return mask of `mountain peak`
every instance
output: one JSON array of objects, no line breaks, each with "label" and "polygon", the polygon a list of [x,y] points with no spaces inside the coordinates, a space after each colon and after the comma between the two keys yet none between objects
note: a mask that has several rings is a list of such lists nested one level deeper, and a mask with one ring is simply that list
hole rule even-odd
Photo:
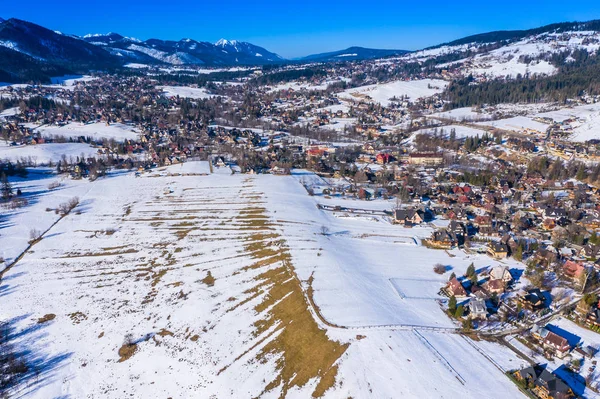
[{"label": "mountain peak", "polygon": [[232,46],[235,47],[238,43],[238,41],[236,40],[230,40],[224,39],[222,38],[215,43],[215,46],[222,47]]}]

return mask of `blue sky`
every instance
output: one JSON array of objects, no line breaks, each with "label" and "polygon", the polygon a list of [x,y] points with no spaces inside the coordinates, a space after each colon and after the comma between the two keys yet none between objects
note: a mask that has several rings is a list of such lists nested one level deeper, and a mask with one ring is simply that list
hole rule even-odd
[{"label": "blue sky", "polygon": [[469,35],[493,30],[530,28],[561,21],[600,19],[600,1],[588,0],[569,2],[554,0],[457,1],[447,0],[375,1],[306,0],[302,1],[250,0],[209,1],[193,0],[29,0],[4,2],[0,8],[0,17],[6,18],[14,17],[27,20],[64,33],[76,34],[116,32],[144,40],[152,37],[175,40],[186,38],[214,42],[221,38],[244,40],[264,47],[285,57],[295,57],[315,53],[342,49],[354,45],[369,47],[414,50]]}]

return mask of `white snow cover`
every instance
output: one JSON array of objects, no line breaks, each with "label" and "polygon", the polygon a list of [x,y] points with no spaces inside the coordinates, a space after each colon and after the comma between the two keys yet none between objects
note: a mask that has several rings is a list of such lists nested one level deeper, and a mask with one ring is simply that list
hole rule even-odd
[{"label": "white snow cover", "polygon": [[556,122],[564,122],[568,120],[572,120],[570,124],[573,128],[573,134],[570,138],[572,141],[583,142],[594,139],[600,139],[600,103],[580,106],[569,108],[565,108],[554,111],[541,113],[536,116],[550,118]]},{"label": "white snow cover", "polygon": [[58,77],[52,77],[50,82],[54,85],[58,85],[63,86],[70,87],[74,86],[77,82],[87,82],[92,81],[98,79],[98,78],[86,75],[66,75]]},{"label": "white snow cover", "polygon": [[459,108],[448,111],[441,112],[435,113],[430,116],[450,119],[458,121],[474,121],[491,119],[491,115],[474,111],[472,107],[466,107],[462,108]]},{"label": "white snow cover", "polygon": [[405,81],[396,81],[388,83],[369,85],[347,90],[337,95],[341,98],[358,100],[365,99],[386,106],[391,103],[390,98],[396,97],[407,96],[412,102],[420,98],[429,97],[442,92],[448,84],[446,81],[433,79],[421,79],[423,80]]},{"label": "white snow cover", "polygon": [[500,129],[509,130],[519,132],[527,130],[531,131],[535,131],[541,133],[545,133],[549,125],[544,123],[533,120],[531,117],[523,116],[518,116],[511,118],[503,119],[491,121],[479,122],[478,124],[496,127]]},{"label": "white snow cover", "polygon": [[20,113],[19,107],[13,107],[4,110],[0,112],[0,120],[5,118],[8,117],[16,115]]},{"label": "white snow cover", "polygon": [[32,161],[39,165],[48,165],[50,162],[55,163],[63,158],[64,154],[68,159],[79,156],[92,157],[97,155],[97,150],[88,144],[78,143],[53,143],[33,145],[17,146],[7,146],[4,142],[0,142],[0,160],[9,160],[14,162],[20,160]]},{"label": "white snow cover", "polygon": [[[0,237],[0,255],[11,261],[27,246],[29,228],[46,229],[59,218],[54,212],[44,212],[75,195],[80,198],[80,206],[54,226],[4,277],[1,287],[0,319],[9,320],[16,333],[14,340],[39,361],[40,379],[20,387],[19,395],[34,398],[63,397],[202,397],[235,398],[260,396],[277,373],[278,352],[259,362],[254,356],[278,335],[277,329],[254,337],[255,325],[268,315],[268,310],[255,310],[267,294],[259,291],[256,298],[249,291],[256,286],[253,253],[243,249],[251,232],[239,228],[240,211],[253,204],[263,207],[275,233],[282,237],[272,245],[289,247],[292,267],[304,288],[312,275],[315,301],[325,319],[348,329],[318,323],[331,339],[351,344],[338,361],[337,382],[323,397],[424,398],[509,398],[521,396],[515,385],[470,342],[452,332],[454,326],[432,298],[418,298],[417,287],[432,297],[447,277],[434,274],[431,267],[438,262],[452,266],[458,276],[473,261],[477,268],[497,264],[488,257],[429,250],[420,245],[420,238],[431,233],[429,228],[404,229],[376,218],[349,218],[320,211],[315,205],[326,198],[309,196],[298,180],[317,180],[314,175],[299,170],[294,177],[232,175],[226,168],[208,176],[207,163],[190,163],[162,169],[136,179],[131,173],[115,173],[94,182],[65,180],[62,187],[50,192],[46,187],[53,175],[40,175],[13,182],[27,194],[36,193],[36,200],[17,212],[1,210],[8,223]],[[475,343],[485,354],[503,354],[504,367],[520,362],[492,343]],[[118,350],[129,333],[139,350],[125,362],[119,362]],[[292,398],[309,398],[317,383],[314,379],[299,387],[292,387],[286,395]],[[282,386],[276,383],[263,397],[280,397]],[[52,322],[38,324],[37,319],[49,313],[57,316]],[[215,279],[213,287],[201,282],[209,270]],[[330,234],[320,234],[322,224],[329,228]],[[434,331],[423,331],[418,326],[434,326]],[[523,267],[508,259],[509,267]],[[178,233],[183,229],[191,230],[181,237]]]},{"label": "white snow cover", "polygon": [[478,136],[482,137],[485,133],[485,130],[459,125],[448,125],[443,127],[421,129],[413,133],[410,137],[414,137],[418,134],[426,133],[427,134],[432,134],[436,133],[446,135],[444,136],[449,136],[454,129],[456,138],[462,138]]},{"label": "white snow cover", "polygon": [[113,139],[117,141],[132,140],[137,140],[139,137],[139,132],[136,127],[120,123],[115,123],[107,125],[106,123],[91,123],[85,124],[77,122],[73,122],[63,126],[54,126],[42,125],[34,129],[35,133],[40,133],[43,137],[63,136],[68,138],[90,137],[95,140],[108,139]]},{"label": "white snow cover", "polygon": [[183,86],[157,86],[158,89],[162,89],[164,95],[169,97],[173,96],[177,96],[195,99],[205,99],[215,97],[215,95],[210,94],[203,88],[195,88]]}]

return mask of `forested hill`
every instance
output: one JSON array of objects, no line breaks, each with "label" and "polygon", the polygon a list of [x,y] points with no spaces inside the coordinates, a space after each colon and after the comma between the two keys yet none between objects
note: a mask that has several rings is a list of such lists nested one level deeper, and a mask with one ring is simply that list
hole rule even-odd
[{"label": "forested hill", "polygon": [[600,31],[600,20],[594,20],[585,22],[568,22],[556,23],[536,28],[525,30],[512,30],[496,31],[473,35],[462,38],[449,42],[430,47],[432,49],[447,46],[456,46],[473,43],[492,43],[506,41],[516,41],[531,36],[547,33],[560,33],[572,31]]},{"label": "forested hill", "polygon": [[585,52],[579,52],[579,58],[571,62],[562,64],[556,74],[550,76],[532,77],[518,77],[514,80],[498,79],[475,84],[471,76],[451,82],[446,91],[448,109],[486,104],[515,103],[533,103],[551,101],[565,102],[569,99],[585,94],[594,95],[600,95],[600,54],[590,55]]}]

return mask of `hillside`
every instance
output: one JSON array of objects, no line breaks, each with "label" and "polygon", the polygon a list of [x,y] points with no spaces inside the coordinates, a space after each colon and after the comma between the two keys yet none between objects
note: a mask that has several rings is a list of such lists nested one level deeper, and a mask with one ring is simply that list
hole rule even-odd
[{"label": "hillside", "polygon": [[342,50],[310,55],[299,59],[300,61],[315,62],[330,62],[349,61],[382,58],[391,56],[402,55],[410,52],[406,50],[388,50],[364,48],[355,46]]}]

